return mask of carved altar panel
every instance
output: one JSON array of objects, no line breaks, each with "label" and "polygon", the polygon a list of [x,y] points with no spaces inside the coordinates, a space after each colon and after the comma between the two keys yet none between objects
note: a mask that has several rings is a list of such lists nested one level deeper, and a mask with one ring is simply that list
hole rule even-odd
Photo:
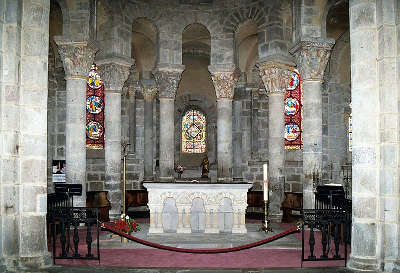
[{"label": "carved altar panel", "polygon": [[220,229],[220,217],[225,217],[226,211],[221,211],[221,205],[229,198],[233,214],[233,219],[228,221],[229,225],[224,225],[224,231],[230,230],[234,233],[247,233],[244,220],[244,216],[247,206],[247,191],[253,185],[249,184],[215,184],[207,183],[203,184],[197,183],[143,183],[144,187],[148,189],[149,200],[150,218],[155,220],[150,225],[149,233],[163,233],[167,227],[172,223],[162,223],[168,218],[163,215],[164,208],[167,199],[171,198],[175,200],[178,213],[177,218],[178,220],[177,233],[191,233],[190,223],[192,203],[197,197],[203,201],[205,212],[205,223],[200,223],[205,225],[205,233],[219,233]]}]

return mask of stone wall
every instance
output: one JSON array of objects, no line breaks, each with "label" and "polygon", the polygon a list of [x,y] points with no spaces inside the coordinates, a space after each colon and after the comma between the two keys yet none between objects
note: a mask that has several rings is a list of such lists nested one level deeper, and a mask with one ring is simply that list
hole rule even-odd
[{"label": "stone wall", "polygon": [[63,69],[61,61],[57,52],[54,52],[54,49],[49,46],[48,81],[48,111],[47,116],[48,146],[47,167],[48,190],[52,191],[53,187],[52,178],[52,160],[65,160],[65,136],[66,96],[66,86],[64,69]]},{"label": "stone wall", "polygon": [[302,156],[302,150],[286,150],[285,153],[285,192],[302,192],[303,171]]},{"label": "stone wall", "polygon": [[347,30],[336,43],[332,51],[330,62],[328,64],[325,76],[325,83],[323,86],[323,113],[322,111],[323,123],[322,131],[323,133],[323,160],[322,183],[342,183],[344,179],[341,166],[351,164],[351,156],[348,145],[348,118],[351,112],[350,105],[351,101],[350,80],[350,60],[349,33]]}]

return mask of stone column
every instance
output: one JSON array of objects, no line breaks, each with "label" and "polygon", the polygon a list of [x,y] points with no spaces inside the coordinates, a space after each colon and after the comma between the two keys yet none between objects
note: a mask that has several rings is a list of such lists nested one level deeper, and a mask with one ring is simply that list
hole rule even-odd
[{"label": "stone column", "polygon": [[144,103],[144,181],[153,181],[154,177],[153,170],[153,147],[154,143],[153,138],[153,100],[157,93],[157,88],[154,80],[142,80]]},{"label": "stone column", "polygon": [[129,68],[133,62],[130,59],[112,58],[97,61],[99,68],[99,73],[105,85],[105,188],[108,192],[108,199],[111,204],[111,208],[109,212],[111,220],[117,218],[121,213],[121,206],[122,194],[121,190],[122,186],[121,181],[121,174],[122,164],[121,159],[122,155],[121,138],[121,100],[122,88],[129,74]]},{"label": "stone column", "polygon": [[130,69],[128,78],[125,83],[128,89],[129,102],[127,111],[128,111],[129,122],[128,131],[129,140],[130,146],[129,144],[128,150],[131,154],[135,153],[136,141],[136,99],[135,97],[137,92],[140,92],[142,89],[139,79],[139,74],[136,69],[136,65],[132,65]]},{"label": "stone column", "polygon": [[255,161],[256,161],[260,160],[259,145],[259,121],[258,117],[259,99],[259,89],[258,87],[256,88],[252,88],[251,91],[251,126],[250,130],[251,136],[251,159]]},{"label": "stone column", "polygon": [[284,135],[284,98],[287,87],[289,83],[293,68],[292,64],[288,64],[276,62],[269,61],[258,63],[259,71],[269,98],[269,112],[268,117],[269,129],[268,150],[269,166],[268,164],[269,186],[269,199],[270,203],[269,207],[271,220],[276,221],[281,221],[282,217],[282,212],[280,208],[284,197],[284,185],[285,181],[284,172],[285,158]]},{"label": "stone column", "polygon": [[154,75],[159,89],[160,111],[160,137],[159,141],[160,145],[160,157],[159,161],[160,173],[160,182],[174,182],[174,154],[175,150],[174,125],[174,105],[176,92],[179,84],[184,67],[179,65],[179,67],[159,68],[154,72]]},{"label": "stone column", "polygon": [[313,181],[312,182],[313,173],[321,175],[322,169],[322,84],[324,71],[326,67],[334,41],[331,39],[311,39],[301,41],[292,48],[291,53],[295,55],[302,82],[303,100],[303,122],[302,126],[303,142],[303,209],[309,209],[314,208],[314,204]]},{"label": "stone column", "polygon": [[241,86],[235,90],[235,97],[233,103],[233,162],[233,181],[238,182],[243,182],[243,171],[242,164],[243,160],[242,147],[242,137],[243,131],[241,119],[242,119],[242,104],[243,100],[242,99],[244,95],[245,91],[245,86],[244,88],[245,83],[241,83]]},{"label": "stone column", "polygon": [[217,70],[213,67],[209,65],[209,69],[216,92],[217,102],[217,170],[218,182],[232,183],[233,154],[232,147],[232,103],[234,92],[234,88],[235,75],[234,71],[224,71],[222,72]]},{"label": "stone column", "polygon": [[66,183],[73,183],[82,184],[82,196],[74,197],[74,206],[86,207],[86,82],[89,70],[94,59],[95,54],[98,50],[93,43],[86,41],[75,41],[66,37],[55,37],[58,48],[63,64],[66,76],[66,150],[65,154],[66,160]]}]

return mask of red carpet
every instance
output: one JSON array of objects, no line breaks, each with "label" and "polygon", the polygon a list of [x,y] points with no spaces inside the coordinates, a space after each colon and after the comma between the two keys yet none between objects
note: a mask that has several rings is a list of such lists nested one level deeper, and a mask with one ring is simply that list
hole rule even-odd
[{"label": "red carpet", "polygon": [[[56,265],[85,266],[94,266],[98,265],[103,266],[140,268],[141,267],[158,267],[165,268],[169,267],[180,268],[276,268],[301,267],[301,250],[289,249],[265,249],[255,248],[236,252],[217,254],[200,254],[180,253],[163,250],[145,248],[147,249],[101,249],[101,262],[84,260],[56,260]],[[331,267],[344,266],[344,261],[323,261],[319,262],[304,262],[302,267]],[[315,255],[319,257],[322,253],[320,234],[316,233]],[[85,244],[85,240],[81,237],[80,247],[80,252],[84,254]],[[294,236],[301,241],[301,232],[290,236]],[[343,256],[344,250],[342,244],[340,254]],[[285,229],[289,225],[282,224]],[[305,239],[308,240],[308,232]],[[306,249],[308,256],[308,246]],[[95,248],[93,250],[95,255]]]}]

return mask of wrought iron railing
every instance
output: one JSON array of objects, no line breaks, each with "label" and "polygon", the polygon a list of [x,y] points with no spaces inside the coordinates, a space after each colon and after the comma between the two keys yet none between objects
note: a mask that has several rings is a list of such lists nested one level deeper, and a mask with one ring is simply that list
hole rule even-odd
[{"label": "wrought iron railing", "polygon": [[[99,234],[98,208],[74,207],[55,207],[48,212],[48,220],[52,223],[56,223],[59,228],[58,232],[55,227],[52,231],[52,249],[54,264],[56,259],[81,259],[100,260]],[[94,238],[97,238],[96,248],[96,255],[92,254],[93,233],[96,233]],[[78,244],[83,238],[86,243],[86,247]]]},{"label": "wrought iron railing", "polygon": [[[302,228],[302,256],[301,260],[302,266],[304,261],[316,261],[343,260],[347,265],[347,247],[350,243],[351,221],[351,212],[341,209],[304,209],[302,212],[303,219]],[[318,248],[319,253],[316,252]]]}]

